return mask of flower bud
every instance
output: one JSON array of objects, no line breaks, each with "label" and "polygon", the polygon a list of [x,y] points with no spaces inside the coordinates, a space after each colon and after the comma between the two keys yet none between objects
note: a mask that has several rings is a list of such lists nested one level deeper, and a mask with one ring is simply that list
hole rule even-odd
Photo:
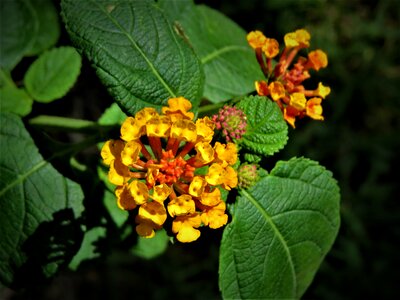
[{"label": "flower bud", "polygon": [[247,123],[245,114],[242,110],[235,107],[231,107],[226,105],[219,110],[218,114],[214,115],[212,118],[216,125],[216,128],[221,131],[223,136],[225,137],[227,142],[231,142],[234,140],[238,140],[242,138],[246,131]]},{"label": "flower bud", "polygon": [[240,166],[238,170],[238,186],[241,188],[249,188],[252,186],[260,179],[257,168],[257,165],[253,164],[249,164],[245,163]]}]

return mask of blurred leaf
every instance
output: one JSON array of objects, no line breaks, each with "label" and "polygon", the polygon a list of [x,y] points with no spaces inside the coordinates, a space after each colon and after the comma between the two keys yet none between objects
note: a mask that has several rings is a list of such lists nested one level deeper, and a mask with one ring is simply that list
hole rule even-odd
[{"label": "blurred leaf", "polygon": [[247,94],[255,90],[254,81],[264,77],[256,60],[253,49],[248,44],[246,38],[246,32],[229,18],[217,11],[206,6],[189,6],[191,1],[174,1],[163,1],[171,4],[184,2],[179,7],[182,12],[178,16],[179,10],[177,10],[175,5],[168,6],[164,5],[166,11],[173,9],[173,13],[168,13],[171,15],[175,14],[175,20],[179,22],[176,26],[182,26],[182,33],[199,56],[204,67],[205,79],[204,96],[212,102],[216,103]]},{"label": "blurred leaf", "polygon": [[203,75],[200,62],[192,50],[174,30],[162,12],[153,1],[146,0],[122,1],[84,1],[62,0],[62,13],[69,33],[73,42],[88,58],[94,65],[100,78],[107,87],[112,95],[124,110],[132,115],[141,108],[149,106],[161,106],[166,104],[168,98],[179,96],[184,96],[192,102],[195,111],[198,107],[203,88]]},{"label": "blurred leaf", "polygon": [[127,220],[129,216],[129,215],[128,211],[120,209],[117,204],[117,200],[115,194],[106,189],[104,192],[103,202],[112,219],[116,225],[116,226],[120,228]]},{"label": "blurred leaf", "polygon": [[81,57],[73,47],[61,47],[59,48],[55,48],[42,54],[29,68],[25,75],[24,82],[27,90],[34,99],[39,102],[47,103],[62,97],[70,90],[76,81],[79,75],[81,66]]},{"label": "blurred leaf", "polygon": [[220,253],[220,288],[224,298],[263,299],[300,298],[311,282],[320,264],[332,245],[338,232],[340,220],[339,215],[339,189],[331,173],[313,161],[302,158],[294,158],[287,162],[279,162],[269,175],[263,178],[249,190],[241,190],[235,206],[232,222],[224,230]]},{"label": "blurred leaf", "polygon": [[0,67],[8,70],[12,70],[22,58],[26,52],[31,46],[34,38],[35,38],[38,27],[38,22],[34,11],[29,1],[19,0],[14,0],[12,1],[0,1]]},{"label": "blurred leaf", "polygon": [[[33,284],[38,280],[48,278],[56,272],[59,265],[69,260],[76,251],[77,235],[76,218],[80,216],[83,210],[83,194],[79,185],[64,177],[53,168],[49,162],[43,159],[20,119],[14,114],[1,114],[0,125],[0,232],[1,239],[0,256],[0,278],[3,283],[9,286],[13,284]],[[24,281],[29,277],[29,283]]]},{"label": "blurred leaf", "polygon": [[0,112],[9,112],[14,113],[21,116],[25,116],[29,114],[32,109],[33,99],[28,95],[24,89],[19,89],[14,86],[6,86],[0,89]]},{"label": "blurred leaf", "polygon": [[101,125],[117,125],[117,124],[121,125],[123,122],[127,117],[127,116],[120,108],[117,103],[113,103],[110,107],[106,109],[97,122]]},{"label": "blurred leaf", "polygon": [[237,107],[241,109],[245,112],[247,119],[247,126],[246,131],[241,140],[243,147],[257,154],[266,155],[271,155],[284,147],[288,138],[288,131],[286,123],[278,106],[266,97],[254,96],[249,96],[240,101]]},{"label": "blurred leaf", "polygon": [[156,257],[164,253],[167,248],[170,239],[165,230],[164,229],[156,231],[156,235],[152,238],[148,238],[138,237],[138,242],[136,246],[132,250],[133,253],[138,256],[147,259],[151,259]]},{"label": "blurred leaf", "polygon": [[[193,0],[160,0],[158,1],[157,2],[158,6],[163,10],[165,14],[171,21],[176,21],[184,14],[190,12],[188,11],[194,9],[195,5]],[[180,26],[175,22],[173,26]],[[180,30],[177,27],[176,30]],[[184,34],[182,33],[177,33],[180,34]]]},{"label": "blurred leaf", "polygon": [[58,18],[58,13],[51,0],[31,0],[32,6],[36,14],[38,23],[38,30],[36,34],[31,47],[25,55],[37,55],[55,45],[59,39],[60,33],[60,26]]},{"label": "blurred leaf", "polygon": [[81,263],[85,260],[93,259],[99,256],[99,253],[96,252],[96,246],[93,244],[100,239],[105,237],[106,233],[106,229],[103,227],[96,227],[87,231],[84,236],[81,247],[70,263],[69,266],[70,269],[76,271]]},{"label": "blurred leaf", "polygon": [[14,87],[16,86],[11,77],[11,76],[10,72],[5,70],[1,68],[0,69],[0,88],[7,87],[5,86],[10,86]]}]

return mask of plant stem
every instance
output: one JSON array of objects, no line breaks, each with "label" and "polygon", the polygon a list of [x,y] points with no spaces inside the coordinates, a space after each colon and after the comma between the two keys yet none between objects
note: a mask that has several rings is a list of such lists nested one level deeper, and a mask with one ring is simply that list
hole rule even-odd
[{"label": "plant stem", "polygon": [[69,118],[56,116],[41,115],[36,117],[29,120],[29,124],[36,127],[40,127],[42,129],[57,130],[61,130],[70,132],[91,133],[102,133],[107,132],[116,127],[111,125],[103,126],[105,125],[100,125],[96,122],[86,120]]},{"label": "plant stem", "polygon": [[50,161],[55,158],[60,157],[71,154],[74,155],[82,150],[99,142],[99,136],[97,135],[93,135],[82,141],[77,143],[64,145],[66,147],[57,152],[56,152],[49,158],[46,160]]},{"label": "plant stem", "polygon": [[98,127],[97,123],[92,121],[85,120],[79,119],[75,119],[63,117],[43,115],[41,115],[36,117],[29,120],[29,123],[34,126],[50,128],[59,129],[64,129],[74,131],[79,131],[83,129]]},{"label": "plant stem", "polygon": [[201,114],[205,114],[207,112],[215,110],[220,108],[227,103],[223,102],[221,103],[211,104],[200,107],[198,111],[200,115]]}]

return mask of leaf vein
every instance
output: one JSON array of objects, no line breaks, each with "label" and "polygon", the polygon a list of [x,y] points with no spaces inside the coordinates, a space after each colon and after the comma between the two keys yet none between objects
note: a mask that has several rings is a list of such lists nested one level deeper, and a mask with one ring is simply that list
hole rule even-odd
[{"label": "leaf vein", "polygon": [[206,64],[210,61],[227,52],[240,51],[248,52],[246,51],[248,51],[247,47],[235,45],[229,45],[216,50],[208,54],[202,58],[201,57],[201,62],[202,64]]},{"label": "leaf vein", "polygon": [[30,169],[17,177],[7,185],[0,191],[0,197],[4,195],[8,190],[12,188],[16,185],[22,182],[32,174],[44,166],[48,163],[48,162],[44,160],[42,161],[41,161]]},{"label": "leaf vein", "polygon": [[173,97],[176,97],[175,93],[172,90],[162,77],[161,75],[147,56],[135,41],[132,37],[129,32],[127,32],[123,26],[104,9],[100,4],[95,1],[91,0],[91,2],[99,8],[108,18],[125,36],[129,41],[132,45],[139,53],[143,58],[148,65],[150,69],[154,75],[164,87],[169,94]]},{"label": "leaf vein", "polygon": [[323,253],[323,250],[321,246],[315,242],[311,240],[303,240],[305,241],[300,241],[296,243],[290,245],[289,248],[292,248],[302,244],[309,243],[314,245],[320,252],[321,253]]},{"label": "leaf vein", "polygon": [[297,286],[297,280],[295,272],[295,268],[290,252],[288,245],[286,241],[281,233],[273,221],[271,217],[263,208],[257,201],[254,197],[245,190],[240,191],[243,193],[245,197],[249,199],[249,200],[254,206],[259,211],[266,221],[267,221],[282,245],[285,251],[290,268],[291,272],[292,280],[293,284],[292,289],[292,294],[294,295],[296,294]]},{"label": "leaf vein", "polygon": [[336,228],[335,224],[333,224],[332,220],[331,220],[324,214],[320,211],[319,210],[307,209],[292,209],[294,210],[285,211],[278,213],[272,216],[272,219],[278,218],[284,215],[294,213],[314,213],[320,215],[334,230]]}]

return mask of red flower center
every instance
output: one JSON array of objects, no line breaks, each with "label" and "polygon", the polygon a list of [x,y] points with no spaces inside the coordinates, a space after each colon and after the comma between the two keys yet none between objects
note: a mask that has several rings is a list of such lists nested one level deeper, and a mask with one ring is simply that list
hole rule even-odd
[{"label": "red flower center", "polygon": [[169,185],[176,183],[180,179],[190,182],[194,176],[194,172],[195,168],[187,163],[183,158],[179,156],[180,157],[175,158],[172,151],[171,150],[162,153],[162,157],[159,164],[160,164],[159,172],[156,177],[156,180],[161,184],[165,183]]}]

